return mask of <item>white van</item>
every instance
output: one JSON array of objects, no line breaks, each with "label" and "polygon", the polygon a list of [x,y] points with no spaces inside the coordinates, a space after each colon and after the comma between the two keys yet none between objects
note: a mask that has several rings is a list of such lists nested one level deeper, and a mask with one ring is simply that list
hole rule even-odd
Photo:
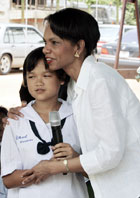
[{"label": "white van", "polygon": [[[110,6],[108,5],[97,5],[93,4],[95,5],[91,5],[91,13],[98,22],[98,23],[103,24],[116,24],[116,7],[111,5]],[[119,9],[119,22],[121,18],[121,9]]]}]

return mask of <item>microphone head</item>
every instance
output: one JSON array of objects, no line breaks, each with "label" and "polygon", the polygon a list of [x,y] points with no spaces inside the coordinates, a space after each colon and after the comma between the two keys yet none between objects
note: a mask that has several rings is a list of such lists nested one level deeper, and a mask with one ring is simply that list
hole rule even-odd
[{"label": "microphone head", "polygon": [[61,125],[61,121],[60,116],[58,111],[51,111],[53,112],[49,112],[49,121],[51,125],[52,126],[60,126]]}]

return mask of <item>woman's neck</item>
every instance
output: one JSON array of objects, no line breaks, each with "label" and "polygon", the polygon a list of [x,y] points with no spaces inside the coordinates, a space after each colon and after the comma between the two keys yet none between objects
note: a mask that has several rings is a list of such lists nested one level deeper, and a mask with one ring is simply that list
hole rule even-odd
[{"label": "woman's neck", "polygon": [[83,59],[81,60],[80,58],[76,60],[73,64],[69,65],[64,68],[63,68],[66,73],[76,82],[78,78],[82,65],[83,61]]}]

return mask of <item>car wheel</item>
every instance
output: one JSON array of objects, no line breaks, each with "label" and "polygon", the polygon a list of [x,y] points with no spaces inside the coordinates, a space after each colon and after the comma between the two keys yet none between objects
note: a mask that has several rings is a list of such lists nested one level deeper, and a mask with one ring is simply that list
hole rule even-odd
[{"label": "car wheel", "polygon": [[5,54],[1,57],[0,62],[0,74],[4,75],[9,73],[11,70],[11,63],[12,65],[11,57],[7,54]]}]

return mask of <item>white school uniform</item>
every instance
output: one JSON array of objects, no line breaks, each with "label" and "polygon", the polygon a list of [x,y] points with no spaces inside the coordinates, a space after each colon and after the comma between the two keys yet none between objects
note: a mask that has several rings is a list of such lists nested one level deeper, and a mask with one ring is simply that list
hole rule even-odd
[{"label": "white school uniform", "polygon": [[[38,114],[32,107],[33,101],[24,108],[20,111],[24,114],[24,118],[19,118],[18,121],[10,119],[10,125],[6,126],[2,142],[2,154],[1,158],[2,162],[2,176],[9,174],[18,169],[29,169],[31,168],[42,160],[48,160],[53,157],[53,153],[51,149],[49,153],[42,155],[37,153],[37,145],[40,141],[33,132],[29,123],[29,119],[35,123],[41,138],[47,142],[50,142],[52,138],[52,135],[50,123],[45,124]],[[46,180],[37,185],[34,184],[28,187],[24,188],[17,188],[8,190],[8,198],[25,198],[29,197],[38,198],[59,198],[57,197],[66,198],[84,198],[88,197],[87,191],[83,176],[80,174],[68,173],[67,175],[59,174],[50,177]],[[70,105],[66,102],[61,100],[62,104],[59,110],[61,120],[66,117],[65,123],[62,129],[63,141],[70,144],[78,152],[80,152],[80,146],[75,123],[73,117],[72,109]]]}]

